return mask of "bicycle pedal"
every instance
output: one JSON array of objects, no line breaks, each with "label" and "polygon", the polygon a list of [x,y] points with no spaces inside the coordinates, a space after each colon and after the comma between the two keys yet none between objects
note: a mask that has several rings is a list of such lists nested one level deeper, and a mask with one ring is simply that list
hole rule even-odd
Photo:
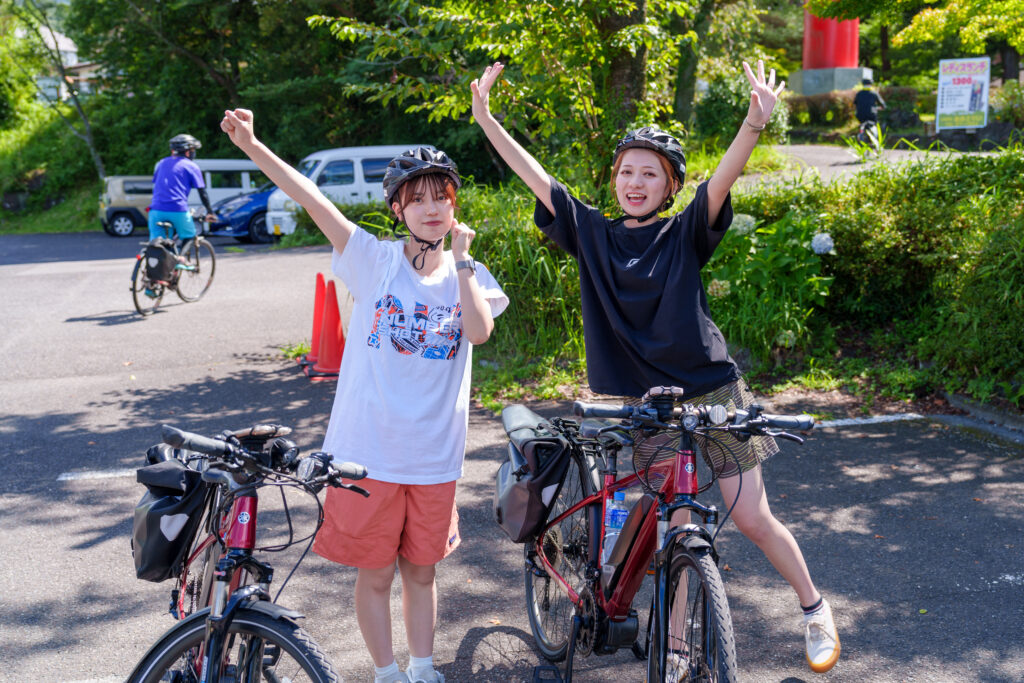
[{"label": "bicycle pedal", "polygon": [[558,668],[551,665],[539,665],[534,667],[533,674],[532,683],[543,683],[553,681],[560,683],[563,679]]}]

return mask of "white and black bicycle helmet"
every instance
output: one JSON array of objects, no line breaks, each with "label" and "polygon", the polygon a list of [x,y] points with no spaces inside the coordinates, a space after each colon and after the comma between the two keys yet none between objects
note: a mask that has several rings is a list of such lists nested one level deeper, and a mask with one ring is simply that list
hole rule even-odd
[{"label": "white and black bicycle helmet", "polygon": [[386,169],[383,184],[387,205],[391,205],[401,185],[412,178],[431,173],[440,173],[449,177],[453,182],[457,190],[461,186],[461,182],[456,165],[445,152],[424,147],[418,147],[407,151],[391,160]]},{"label": "white and black bicycle helmet", "polygon": [[179,134],[170,139],[169,144],[171,151],[184,154],[190,150],[202,148],[201,142],[193,136],[188,134]]}]

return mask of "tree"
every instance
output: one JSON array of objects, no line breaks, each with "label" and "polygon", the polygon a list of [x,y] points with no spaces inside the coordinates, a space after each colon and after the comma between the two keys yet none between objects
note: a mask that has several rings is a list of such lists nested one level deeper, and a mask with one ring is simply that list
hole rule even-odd
[{"label": "tree", "polygon": [[661,22],[648,19],[685,11],[685,3],[675,0],[584,0],[556,5],[548,2],[485,3],[460,0],[441,0],[432,3],[405,0],[381,3],[378,20],[320,16],[310,20],[313,26],[324,26],[340,40],[363,46],[364,69],[361,74],[347,73],[342,84],[345,92],[383,104],[396,103],[410,112],[425,113],[432,122],[467,117],[471,101],[469,85],[487,63],[498,59],[508,64],[508,77],[495,94],[496,108],[504,109],[505,125],[528,142],[547,141],[577,162],[570,166],[581,169],[595,184],[602,184],[614,140],[624,127],[637,120],[652,121],[668,112],[665,97],[648,97],[648,83],[667,81],[675,43]]},{"label": "tree", "polygon": [[[57,35],[54,25],[52,8],[32,0],[7,3],[7,11],[21,23],[26,39],[26,44],[31,45],[35,53],[43,56],[47,65],[56,75],[60,83],[71,83],[65,64],[59,49]],[[41,97],[62,120],[75,137],[81,140],[89,150],[98,178],[101,182],[106,174],[103,160],[97,147],[89,117],[86,113],[78,93],[73,87],[69,89],[69,102],[77,118],[77,122],[66,114],[62,102],[53,99],[39,86],[34,75],[26,73],[35,85]],[[21,70],[25,69],[22,61],[15,58],[14,62]]]},{"label": "tree", "polygon": [[815,15],[846,19],[876,15],[898,19],[908,12],[913,13],[913,19],[893,39],[893,45],[936,42],[957,35],[963,48],[970,53],[981,54],[991,47],[1003,54],[1004,78],[1015,80],[1019,77],[1019,54],[1024,48],[1024,0],[946,0],[935,7],[920,0],[809,0],[808,7]]}]

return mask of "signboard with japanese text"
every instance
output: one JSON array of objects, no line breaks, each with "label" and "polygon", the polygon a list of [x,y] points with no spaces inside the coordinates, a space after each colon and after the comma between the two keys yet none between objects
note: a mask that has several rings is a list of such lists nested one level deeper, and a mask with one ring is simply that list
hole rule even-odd
[{"label": "signboard with japanese text", "polygon": [[990,57],[975,57],[972,58],[940,60],[936,117],[936,130],[959,128],[981,128],[987,124],[990,71]]}]

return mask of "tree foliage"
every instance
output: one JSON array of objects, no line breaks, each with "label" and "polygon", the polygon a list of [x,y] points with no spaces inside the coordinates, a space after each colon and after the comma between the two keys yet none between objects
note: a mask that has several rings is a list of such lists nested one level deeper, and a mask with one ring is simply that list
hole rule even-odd
[{"label": "tree foliage", "polygon": [[384,3],[378,21],[322,16],[310,20],[313,25],[326,27],[339,40],[364,45],[365,68],[359,79],[341,83],[346,93],[382,103],[396,103],[409,112],[424,114],[432,121],[467,118],[471,102],[469,84],[491,61],[500,60],[508,64],[507,76],[493,95],[495,110],[504,111],[506,126],[528,142],[547,141],[588,163],[592,178],[597,181],[616,135],[626,126],[638,120],[652,121],[666,116],[671,90],[667,77],[680,39],[667,30],[668,17],[688,12],[686,3],[673,0],[581,0],[569,3],[532,2],[510,3],[484,3],[455,0],[424,2],[396,0]]},{"label": "tree foliage", "polygon": [[985,52],[987,42],[1004,41],[1019,52],[1024,51],[1024,0],[947,0],[937,3],[927,3],[922,0],[809,0],[808,9],[818,16],[846,19],[861,17],[882,16],[902,26],[905,14],[912,13],[913,19],[894,38],[895,45],[941,41],[951,36],[958,36],[964,49],[975,54]]}]

